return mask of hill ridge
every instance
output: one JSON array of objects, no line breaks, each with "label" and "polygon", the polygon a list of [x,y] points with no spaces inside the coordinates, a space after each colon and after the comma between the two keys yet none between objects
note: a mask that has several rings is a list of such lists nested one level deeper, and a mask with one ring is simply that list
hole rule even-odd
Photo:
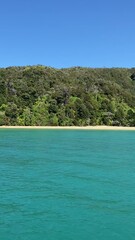
[{"label": "hill ridge", "polygon": [[63,68],[59,69],[41,65],[36,65],[32,66],[17,66],[2,68],[0,68],[0,125],[44,126],[50,125],[51,126],[75,126],[100,125],[135,126],[135,68],[91,68],[78,66],[69,68]]}]

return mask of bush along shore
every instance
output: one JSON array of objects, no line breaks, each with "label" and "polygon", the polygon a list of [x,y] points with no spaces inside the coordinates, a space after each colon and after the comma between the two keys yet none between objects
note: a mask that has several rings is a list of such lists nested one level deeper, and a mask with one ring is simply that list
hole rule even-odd
[{"label": "bush along shore", "polygon": [[135,68],[89,68],[75,67],[64,69],[57,69],[38,65],[36,66],[14,67],[0,68],[0,126],[4,125],[7,126],[91,126],[99,125],[118,126],[135,126]]}]

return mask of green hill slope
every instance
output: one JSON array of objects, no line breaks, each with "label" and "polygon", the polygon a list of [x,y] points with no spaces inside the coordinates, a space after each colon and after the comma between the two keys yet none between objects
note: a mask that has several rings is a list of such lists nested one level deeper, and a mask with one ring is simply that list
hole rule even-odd
[{"label": "green hill slope", "polygon": [[56,69],[38,65],[38,66],[15,67],[3,68],[0,69],[0,125],[36,125],[40,126],[45,125],[61,126],[74,125],[112,125],[135,126],[135,69],[115,68],[108,69],[104,68],[99,69],[75,67],[66,69]]}]

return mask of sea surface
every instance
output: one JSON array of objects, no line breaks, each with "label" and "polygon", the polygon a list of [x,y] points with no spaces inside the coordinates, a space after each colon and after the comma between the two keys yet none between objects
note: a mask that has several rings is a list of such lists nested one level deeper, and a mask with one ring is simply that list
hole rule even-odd
[{"label": "sea surface", "polygon": [[1,129],[0,132],[0,240],[135,240],[135,131],[112,131],[78,130],[39,130]]}]

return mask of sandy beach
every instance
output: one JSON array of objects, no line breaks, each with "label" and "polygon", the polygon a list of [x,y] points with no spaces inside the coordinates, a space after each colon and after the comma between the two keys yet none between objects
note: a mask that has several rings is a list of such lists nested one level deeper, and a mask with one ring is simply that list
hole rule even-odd
[{"label": "sandy beach", "polygon": [[131,127],[115,126],[0,126],[0,129],[54,129],[58,130],[62,129],[69,130],[126,130],[130,131],[128,130],[134,130],[135,132],[135,127]]}]

